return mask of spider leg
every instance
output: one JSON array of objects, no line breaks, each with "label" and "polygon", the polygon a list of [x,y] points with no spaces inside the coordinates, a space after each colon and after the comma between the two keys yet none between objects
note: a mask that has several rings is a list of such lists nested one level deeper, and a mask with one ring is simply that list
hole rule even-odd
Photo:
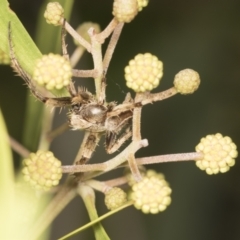
[{"label": "spider leg", "polygon": [[36,87],[32,82],[30,76],[25,72],[16,58],[16,57],[13,50],[13,45],[11,35],[11,23],[9,22],[8,30],[8,34],[9,46],[10,52],[11,64],[16,73],[23,79],[31,91],[34,96],[38,99],[44,103],[48,100],[48,98],[44,96],[38,91],[37,91]]},{"label": "spider leg", "polygon": [[105,146],[107,153],[111,154],[117,151],[132,135],[130,128],[127,128],[123,134],[117,139],[117,133],[113,132],[106,132],[106,146]]},{"label": "spider leg", "polygon": [[[92,156],[94,151],[97,146],[99,141],[100,141],[101,134],[100,133],[88,132],[86,130],[84,137],[83,142],[82,140],[81,146],[77,155],[74,162],[77,165],[82,165],[86,163]],[[81,180],[83,176],[83,173],[73,173],[76,182],[82,181]]]},{"label": "spider leg", "polygon": [[[65,25],[66,19],[64,19],[61,32],[61,37],[62,47],[62,51],[63,57],[69,61],[69,55],[67,51],[67,45],[65,41],[66,34]],[[72,81],[71,80],[68,86],[68,90],[71,96],[76,96],[77,93],[74,85]]]},{"label": "spider leg", "polygon": [[98,133],[90,132],[86,132],[85,137],[81,145],[80,151],[77,157],[78,157],[77,161],[75,161],[75,164],[78,165],[82,165],[84,164],[91,158],[94,151],[97,146],[99,141],[100,141],[100,134]]},{"label": "spider leg", "polygon": [[132,112],[130,111],[125,111],[127,112],[123,112],[118,116],[111,117],[107,120],[107,124],[106,128],[107,130],[105,140],[106,138],[106,144],[105,146],[107,153],[111,154],[118,150],[127,139],[131,137],[132,133],[130,130],[129,126],[122,135],[117,139],[118,134],[119,132],[123,132],[122,130],[128,125],[130,120],[132,117]]},{"label": "spider leg", "polygon": [[54,98],[44,96],[37,88],[30,77],[24,70],[21,66],[16,57],[13,50],[13,45],[11,35],[11,24],[9,21],[8,32],[8,37],[9,43],[10,55],[12,66],[13,68],[20,77],[24,80],[31,92],[36,98],[42,102],[55,107],[62,107],[66,106],[71,105],[71,99],[70,97],[66,97]]},{"label": "spider leg", "polygon": [[68,61],[69,59],[69,55],[67,51],[67,45],[65,41],[66,34],[65,25],[66,19],[64,19],[61,31],[61,37],[62,47],[62,51],[63,57],[67,59]]}]

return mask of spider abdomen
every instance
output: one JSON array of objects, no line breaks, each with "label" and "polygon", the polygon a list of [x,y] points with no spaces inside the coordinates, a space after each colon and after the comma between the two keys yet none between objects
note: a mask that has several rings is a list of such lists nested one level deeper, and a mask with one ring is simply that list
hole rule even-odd
[{"label": "spider abdomen", "polygon": [[91,104],[85,105],[84,103],[76,113],[76,111],[72,111],[70,115],[70,123],[71,127],[75,130],[79,129],[83,129],[88,130],[94,132],[103,132],[106,130],[104,125],[106,118],[107,113],[107,109],[105,106],[97,104]]},{"label": "spider abdomen", "polygon": [[96,104],[92,104],[94,105],[89,105],[86,107],[81,111],[83,118],[90,122],[95,123],[104,123],[105,119],[106,119],[107,109],[105,106]]}]

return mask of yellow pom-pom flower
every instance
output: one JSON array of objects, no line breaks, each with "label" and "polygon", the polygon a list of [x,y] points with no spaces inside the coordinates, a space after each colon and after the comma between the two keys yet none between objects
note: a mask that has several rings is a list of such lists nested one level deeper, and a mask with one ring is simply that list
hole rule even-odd
[{"label": "yellow pom-pom flower", "polygon": [[105,204],[109,210],[113,210],[117,208],[122,206],[127,200],[127,195],[122,189],[117,187],[114,187],[112,188],[106,192],[105,197]]},{"label": "yellow pom-pom flower", "polygon": [[61,25],[62,24],[61,21],[63,18],[64,14],[64,10],[61,5],[57,2],[51,2],[47,4],[47,7],[44,13],[44,16],[48,24],[53,24],[55,26]]},{"label": "yellow pom-pom flower", "polygon": [[58,159],[55,158],[52,152],[48,151],[42,151],[40,150],[35,153],[31,153],[28,158],[24,159],[23,163],[24,167],[22,171],[24,176],[24,179],[28,182],[36,189],[41,189],[46,191],[50,189],[54,186],[58,185],[60,180],[62,176],[62,172],[61,163]]},{"label": "yellow pom-pom flower", "polygon": [[171,202],[171,198],[170,195],[172,191],[167,182],[164,178],[163,174],[156,173],[156,172],[152,170],[148,170],[146,174],[140,182],[136,183],[132,186],[132,192],[130,198],[134,201],[134,205],[137,209],[141,209],[143,213],[147,213],[156,214],[163,211],[169,206]]},{"label": "yellow pom-pom flower", "polygon": [[138,11],[140,11],[145,7],[148,5],[149,1],[150,0],[137,0],[138,4]]},{"label": "yellow pom-pom flower", "polygon": [[158,86],[163,75],[163,63],[155,56],[149,53],[144,53],[146,54],[140,54],[136,55],[134,59],[130,60],[129,64],[125,69],[125,77],[127,86],[132,89],[136,92],[141,92],[150,91]]},{"label": "yellow pom-pom flower", "polygon": [[112,13],[114,16],[118,21],[119,22],[129,23],[130,22],[134,19],[138,12],[138,4],[137,0],[114,0],[113,5],[113,11]]},{"label": "yellow pom-pom flower", "polygon": [[64,87],[65,86],[69,85],[72,75],[72,69],[69,61],[64,58],[64,57],[50,53],[50,54],[47,55],[43,55],[41,59],[37,60],[34,70],[33,75],[33,80],[35,80],[38,84],[42,85],[47,88],[46,89],[50,90],[55,89],[60,89]]},{"label": "yellow pom-pom flower", "polygon": [[236,145],[232,142],[231,138],[227,136],[223,137],[220,133],[218,133],[214,135],[208,135],[204,138],[202,138],[200,142],[196,147],[196,151],[203,154],[203,158],[196,161],[196,165],[202,170],[206,171],[206,173],[210,175],[212,174],[223,173],[228,171],[235,163],[235,158],[236,158],[238,154]]},{"label": "yellow pom-pom flower", "polygon": [[191,69],[184,69],[175,75],[174,82],[174,86],[179,93],[182,94],[190,94],[197,90],[200,84],[200,78],[199,74],[195,71]]},{"label": "yellow pom-pom flower", "polygon": [[6,64],[6,65],[10,64],[10,56],[5,52],[0,49],[0,64]]}]

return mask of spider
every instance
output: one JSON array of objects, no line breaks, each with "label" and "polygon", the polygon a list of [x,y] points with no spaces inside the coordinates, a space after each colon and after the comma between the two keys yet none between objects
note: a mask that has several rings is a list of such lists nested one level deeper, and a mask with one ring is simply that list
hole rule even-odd
[{"label": "spider", "polygon": [[[74,130],[85,130],[88,132],[86,141],[83,141],[84,146],[81,156],[75,164],[84,164],[91,158],[92,154],[96,147],[101,135],[105,133],[105,146],[107,153],[111,154],[117,151],[125,141],[129,139],[132,134],[129,126],[133,114],[132,110],[140,104],[134,103],[129,93],[127,94],[123,103],[118,105],[114,102],[107,103],[105,100],[99,101],[95,96],[85,89],[80,87],[76,89],[72,81],[67,88],[70,95],[69,97],[49,97],[42,93],[35,85],[32,79],[24,70],[16,58],[14,53],[11,35],[11,26],[9,22],[9,41],[10,55],[12,66],[19,76],[24,80],[34,97],[35,97],[42,102],[47,105],[60,108],[64,107],[68,107],[70,108],[68,116],[69,120],[69,126]],[[64,40],[65,36],[64,31],[64,23],[62,29],[62,47],[63,55],[68,56],[66,52],[66,45]],[[104,76],[101,83],[105,86],[105,78]]]}]

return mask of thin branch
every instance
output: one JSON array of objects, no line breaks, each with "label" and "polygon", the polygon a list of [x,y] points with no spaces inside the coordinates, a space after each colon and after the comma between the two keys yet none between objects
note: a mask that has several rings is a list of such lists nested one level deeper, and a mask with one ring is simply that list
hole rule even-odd
[{"label": "thin branch", "polygon": [[100,192],[105,193],[112,188],[112,187],[108,185],[104,182],[98,181],[99,180],[90,179],[92,180],[88,180],[84,182],[86,184],[92,188]]},{"label": "thin branch", "polygon": [[128,179],[124,176],[122,177],[121,177],[109,180],[104,182],[106,185],[113,187],[119,186],[127,183],[128,181]]},{"label": "thin branch", "polygon": [[116,168],[118,166],[124,162],[128,159],[129,154],[137,152],[137,151],[143,147],[147,147],[148,146],[148,142],[147,139],[143,139],[143,140],[132,142],[120,153],[115,157],[110,160],[107,161],[103,163],[106,167],[105,168],[105,172],[109,171]]},{"label": "thin branch", "polygon": [[78,45],[72,54],[70,58],[70,61],[72,68],[75,67],[78,62],[82,56],[85,51],[85,50],[80,44],[79,47]]},{"label": "thin branch", "polygon": [[52,125],[55,109],[56,108],[50,109],[45,107],[44,110],[44,114],[43,118],[44,120],[42,126],[40,138],[39,145],[38,144],[38,149],[46,151],[49,150],[50,144],[51,143],[47,137],[49,132],[51,131]]},{"label": "thin branch", "polygon": [[137,163],[140,165],[154,164],[159,163],[173,162],[186,161],[195,161],[200,159],[204,156],[203,155],[202,153],[193,152],[191,153],[185,153],[175,154],[161,155],[148,157],[140,158],[137,159]]},{"label": "thin branch", "polygon": [[[142,106],[138,106],[140,107],[135,107],[133,111],[133,118],[132,123],[133,121],[132,132],[133,132],[132,139],[134,141],[139,141],[141,138],[141,118]],[[135,102],[142,102],[146,97],[147,96],[146,93],[137,93],[135,98],[134,101]]]},{"label": "thin branch", "polygon": [[[94,78],[96,93],[96,97],[99,102],[104,102],[105,99],[102,99],[102,96],[105,96],[105,93],[103,95],[102,90],[103,90],[102,85],[103,71],[102,52],[101,43],[98,42],[96,38],[97,35],[95,33],[94,28],[90,28],[88,31],[89,36],[91,40],[92,58],[93,58],[94,68],[100,74]],[[105,87],[104,90],[105,91]]]},{"label": "thin branch", "polygon": [[96,35],[96,39],[99,43],[103,44],[106,38],[108,38],[113,31],[119,23],[118,22],[115,18],[113,18],[106,28],[103,31]]},{"label": "thin branch", "polygon": [[[162,163],[170,162],[191,161],[195,161],[202,158],[204,156],[200,153],[194,152],[190,153],[173,154],[163,155],[153,156],[141,158],[137,158],[136,161],[138,165],[144,165]],[[84,172],[101,171],[106,172],[106,168],[105,164],[106,162],[98,164],[89,164],[78,166],[71,166],[73,165],[67,166],[62,166],[63,172],[63,173],[76,172]],[[118,167],[124,167],[128,166],[128,164],[124,162],[124,163],[119,165]],[[108,162],[112,161],[112,159],[107,161]]]},{"label": "thin branch", "polygon": [[20,155],[21,156],[25,158],[27,158],[29,156],[30,152],[28,149],[27,149],[17,141],[13,138],[10,135],[9,138],[10,145],[14,151]]},{"label": "thin branch", "polygon": [[152,103],[152,102],[164,100],[177,94],[177,92],[175,88],[173,87],[169,89],[162,92],[152,94],[150,93],[145,93],[145,98],[138,101],[135,100],[134,102],[120,104],[114,107],[112,111],[108,113],[108,117],[115,116],[119,115],[121,112],[131,110],[137,107],[139,107]]},{"label": "thin branch", "polygon": [[[85,172],[99,171],[103,171],[106,172],[111,170],[115,168],[121,164],[126,161],[130,153],[134,153],[140,149],[140,148],[148,146],[148,141],[145,139],[143,139],[143,140],[130,143],[123,151],[113,158],[103,163],[97,164],[74,165],[66,166],[62,166],[63,173]],[[83,178],[85,179],[90,177],[88,176],[87,176]]]},{"label": "thin branch", "polygon": [[127,183],[128,181],[127,177],[124,176],[122,177],[117,178],[102,182],[97,180],[92,179],[90,180],[85,181],[84,183],[88,185],[94,189],[103,193],[105,193],[111,189],[113,187],[119,186]]},{"label": "thin branch", "polygon": [[[140,107],[135,107],[133,111],[132,126],[132,141],[140,141],[141,139],[141,116],[142,106],[138,106]],[[128,158],[128,164],[131,171],[133,177],[137,182],[141,181],[142,177],[137,164],[134,154],[130,154]],[[142,99],[144,99],[146,95],[145,93],[137,93],[134,101],[137,102],[142,101]]]},{"label": "thin branch", "polygon": [[73,68],[72,73],[74,77],[87,78],[97,78],[95,77],[99,76],[99,72],[95,69],[91,70],[80,70],[74,69]]},{"label": "thin branch", "polygon": [[65,59],[69,61],[69,56],[67,50],[67,46],[65,40],[66,34],[65,23],[66,21],[65,18],[62,26],[61,35],[62,49],[62,53]]},{"label": "thin branch", "polygon": [[103,68],[105,72],[106,73],[108,69],[110,62],[112,58],[113,53],[115,49],[120,36],[124,25],[124,23],[119,23],[116,27],[111,38],[106,51],[104,56],[103,63]]},{"label": "thin branch", "polygon": [[169,89],[162,92],[151,94],[147,95],[146,99],[142,100],[141,103],[143,105],[144,105],[154,102],[163,100],[173,96],[178,93],[176,89],[173,87]]},{"label": "thin branch", "polygon": [[134,154],[129,154],[127,161],[128,159],[128,165],[131,171],[132,175],[136,182],[138,182],[142,180],[142,176],[139,170],[138,165],[136,161],[135,156]]},{"label": "thin branch", "polygon": [[76,165],[70,165],[62,166],[62,172],[64,173],[68,173],[85,172],[102,171],[104,171],[106,167],[105,167],[104,163],[99,163],[101,164],[92,164]]},{"label": "thin branch", "polygon": [[[91,53],[91,47],[90,43],[85,40],[80,34],[79,36],[79,33],[72,28],[70,24],[66,21],[65,22],[65,28],[70,35],[80,44],[85,48],[86,48],[87,51]],[[64,23],[64,19],[62,17],[62,24]]]},{"label": "thin branch", "polygon": [[63,133],[69,129],[69,124],[70,123],[66,122],[55,129],[51,131],[47,134],[47,138],[50,143],[54,138],[55,138]]}]

